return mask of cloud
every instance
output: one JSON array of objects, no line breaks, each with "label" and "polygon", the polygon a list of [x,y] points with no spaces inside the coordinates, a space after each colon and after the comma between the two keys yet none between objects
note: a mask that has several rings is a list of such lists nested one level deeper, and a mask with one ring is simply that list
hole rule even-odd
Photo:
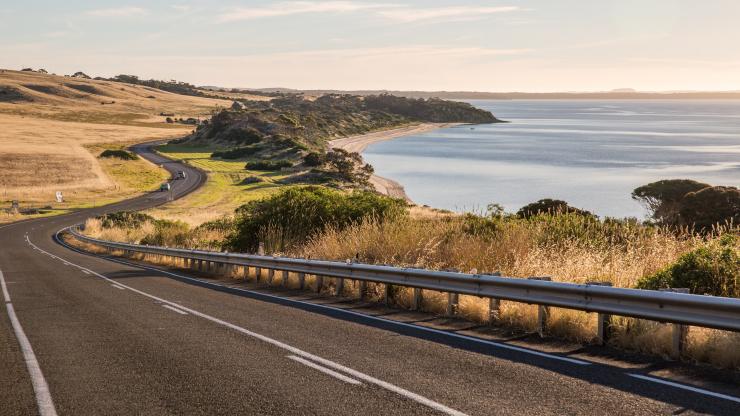
[{"label": "cloud", "polygon": [[182,13],[186,13],[192,10],[192,8],[190,5],[182,4],[177,4],[175,5],[171,5],[171,8],[177,11]]},{"label": "cloud", "polygon": [[457,6],[452,7],[426,8],[416,9],[418,8],[402,8],[387,10],[382,10],[377,13],[388,19],[404,23],[424,21],[455,20],[471,20],[484,18],[489,15],[508,12],[519,11],[520,7],[512,6],[485,7]]},{"label": "cloud", "polygon": [[242,8],[236,8],[226,13],[220,15],[220,21],[234,21],[285,16],[298,14],[319,13],[340,13],[353,12],[376,9],[386,9],[400,6],[392,4],[376,4],[348,1],[292,1],[290,2],[282,2],[272,5],[264,7]]},{"label": "cloud", "polygon": [[119,8],[115,8],[101,9],[91,10],[84,13],[89,16],[100,17],[125,17],[140,16],[148,14],[148,10],[138,7],[123,7]]}]

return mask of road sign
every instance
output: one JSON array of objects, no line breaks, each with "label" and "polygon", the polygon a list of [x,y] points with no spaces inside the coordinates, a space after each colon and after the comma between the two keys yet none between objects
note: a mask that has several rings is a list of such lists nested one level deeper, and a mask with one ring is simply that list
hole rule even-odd
[{"label": "road sign", "polygon": [[63,197],[63,195],[61,191],[57,191],[56,194],[56,200],[59,204],[60,203],[64,202]]}]

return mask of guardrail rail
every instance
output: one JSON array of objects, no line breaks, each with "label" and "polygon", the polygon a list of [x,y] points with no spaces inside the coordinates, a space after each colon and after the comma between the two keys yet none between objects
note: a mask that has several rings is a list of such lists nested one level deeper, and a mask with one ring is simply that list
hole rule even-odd
[{"label": "guardrail rail", "polygon": [[385,298],[388,303],[391,286],[414,287],[414,309],[419,307],[423,289],[448,293],[448,314],[455,314],[459,294],[476,296],[490,299],[490,318],[496,320],[501,300],[520,302],[539,306],[538,331],[542,334],[547,324],[548,306],[598,313],[597,339],[603,344],[609,337],[609,323],[612,315],[644,319],[673,324],[673,355],[679,358],[684,347],[688,325],[740,332],[740,299],[682,293],[682,290],[660,291],[618,288],[602,283],[576,284],[551,281],[547,278],[515,278],[489,274],[477,274],[364,264],[349,261],[343,262],[195,250],[139,245],[101,240],[82,235],[78,226],[66,229],[78,240],[110,250],[118,250],[129,256],[135,253],[183,259],[187,267],[202,271],[212,271],[215,267],[224,268],[243,267],[247,276],[253,267],[258,280],[262,277],[262,270],[267,270],[269,282],[273,280],[276,271],[283,271],[283,284],[287,284],[288,272],[298,273],[301,290],[305,287],[305,275],[316,275],[316,290],[321,291],[324,277],[338,279],[334,289],[341,294],[345,279],[360,281],[360,297],[364,296],[367,282],[385,284]]}]

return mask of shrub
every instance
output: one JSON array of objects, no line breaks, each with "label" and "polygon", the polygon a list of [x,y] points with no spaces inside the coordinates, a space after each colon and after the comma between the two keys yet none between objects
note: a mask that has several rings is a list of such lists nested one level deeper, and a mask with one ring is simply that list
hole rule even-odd
[{"label": "shrub", "polygon": [[645,277],[639,280],[636,287],[641,289],[682,288],[689,288],[693,294],[708,294],[716,296],[740,297],[740,247],[737,236],[725,235],[718,242],[716,241],[682,255],[675,263],[656,273]]},{"label": "shrub", "polygon": [[95,217],[101,221],[101,226],[104,228],[140,228],[144,223],[155,220],[154,218],[146,214],[130,211],[121,211],[119,212],[111,213]]},{"label": "shrub", "polygon": [[268,198],[248,203],[237,209],[235,231],[228,239],[227,246],[236,251],[255,251],[260,241],[268,233],[276,240],[274,249],[281,250],[303,242],[328,227],[340,229],[368,218],[390,218],[406,215],[404,200],[390,198],[373,193],[356,191],[352,193],[345,193],[322,187],[311,186],[309,187],[288,189]]},{"label": "shrub", "polygon": [[213,158],[216,157],[224,159],[237,159],[246,157],[251,156],[264,149],[260,146],[250,146],[248,147],[240,147],[224,151],[219,151],[212,153],[211,157]]},{"label": "shrub", "polygon": [[117,158],[123,160],[136,160],[139,158],[134,154],[125,150],[115,150],[109,149],[103,151],[100,155],[100,157],[107,158]]},{"label": "shrub", "polygon": [[141,244],[160,246],[182,246],[186,244],[189,238],[189,232],[190,230],[189,225],[181,221],[161,220],[156,220],[153,222],[154,226],[154,232],[146,236],[141,240]]},{"label": "shrub", "polygon": [[249,170],[272,171],[276,171],[282,168],[291,167],[294,165],[289,161],[285,160],[280,160],[278,161],[255,161],[249,162],[245,165],[245,169]]},{"label": "shrub", "polygon": [[315,152],[311,152],[304,156],[304,162],[307,166],[314,167],[323,165],[326,161],[326,156],[323,154]]},{"label": "shrub", "polygon": [[526,205],[519,210],[516,215],[521,218],[529,218],[536,215],[547,214],[553,215],[569,213],[586,216],[593,216],[593,214],[588,211],[569,206],[567,202],[560,200],[555,200],[547,198]]}]

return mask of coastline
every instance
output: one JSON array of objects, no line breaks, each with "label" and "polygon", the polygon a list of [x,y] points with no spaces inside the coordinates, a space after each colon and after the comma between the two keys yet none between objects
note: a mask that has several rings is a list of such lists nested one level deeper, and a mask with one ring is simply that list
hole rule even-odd
[{"label": "coastline", "polygon": [[[361,153],[371,144],[389,140],[400,137],[424,133],[435,130],[459,125],[463,123],[422,123],[413,125],[379,131],[333,140],[328,143],[328,148],[340,148],[347,151]],[[392,197],[404,199],[410,203],[413,203],[406,193],[404,187],[396,181],[377,175],[372,175],[369,181],[378,193]]]}]

